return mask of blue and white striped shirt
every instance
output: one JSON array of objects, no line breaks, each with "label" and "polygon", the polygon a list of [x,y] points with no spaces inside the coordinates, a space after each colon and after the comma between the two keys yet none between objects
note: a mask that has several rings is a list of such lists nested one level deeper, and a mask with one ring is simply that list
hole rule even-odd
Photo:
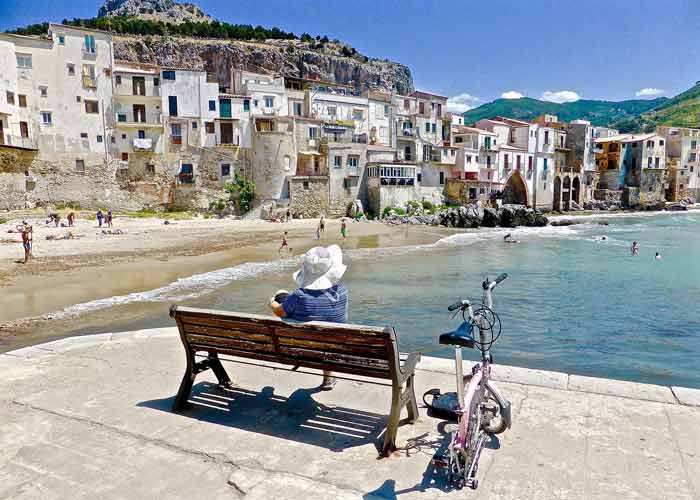
[{"label": "blue and white striped shirt", "polygon": [[294,320],[303,322],[310,321],[323,321],[339,323],[347,323],[348,299],[348,292],[346,287],[341,282],[328,289],[322,290],[316,290],[298,289],[288,295],[282,304],[284,310],[287,318]]}]

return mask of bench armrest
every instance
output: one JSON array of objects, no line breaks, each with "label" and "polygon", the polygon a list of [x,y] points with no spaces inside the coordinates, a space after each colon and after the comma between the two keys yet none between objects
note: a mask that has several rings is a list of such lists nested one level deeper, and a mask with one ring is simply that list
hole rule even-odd
[{"label": "bench armrest", "polygon": [[421,353],[410,353],[400,368],[400,382],[403,383],[411,376],[413,375],[419,362],[421,358]]}]

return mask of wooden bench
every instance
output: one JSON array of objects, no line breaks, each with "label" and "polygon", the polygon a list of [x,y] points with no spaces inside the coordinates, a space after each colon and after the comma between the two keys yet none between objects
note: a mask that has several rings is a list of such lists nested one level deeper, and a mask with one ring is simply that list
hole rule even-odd
[{"label": "wooden bench", "polygon": [[[406,407],[411,424],[419,417],[414,390],[414,372],[420,357],[420,353],[410,354],[401,365],[394,328],[320,322],[290,323],[275,317],[172,306],[169,313],[177,323],[187,359],[187,367],[172,409],[178,411],[186,407],[196,375],[211,368],[221,386],[228,386],[232,383],[219,358],[221,354],[298,367],[310,368],[391,381],[392,395],[390,414],[381,453],[384,457],[395,449],[395,443],[402,407]],[[199,362],[194,358],[198,352],[208,353]]]}]

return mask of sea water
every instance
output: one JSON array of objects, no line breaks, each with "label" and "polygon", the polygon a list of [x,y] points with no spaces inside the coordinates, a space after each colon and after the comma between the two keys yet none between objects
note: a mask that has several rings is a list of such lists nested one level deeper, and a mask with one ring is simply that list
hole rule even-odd
[{"label": "sea water", "polygon": [[[455,234],[429,246],[350,250],[344,255],[348,268],[344,281],[350,292],[349,320],[353,323],[395,326],[402,351],[422,351],[434,356],[450,357],[453,352],[436,344],[439,334],[459,326],[459,318],[452,318],[446,307],[460,298],[481,301],[481,281],[504,272],[510,277],[494,291],[494,308],[502,323],[502,334],[491,350],[497,363],[586,375],[700,388],[700,213],[661,213],[576,218],[583,223],[561,227],[479,230]],[[277,289],[294,287],[291,275],[296,265],[292,258],[272,262],[243,265],[187,278],[156,290],[105,299],[68,308],[63,314],[77,315],[105,308],[123,308],[125,304],[176,302],[194,306],[267,314],[266,301]],[[108,331],[172,325],[165,304],[129,320],[130,314],[121,314],[122,319],[103,327]],[[639,255],[633,257],[629,249],[633,240],[639,241]],[[520,244],[505,244],[502,238],[508,231]],[[653,257],[657,251],[663,256],[659,261]],[[476,351],[464,354],[476,359]]]}]

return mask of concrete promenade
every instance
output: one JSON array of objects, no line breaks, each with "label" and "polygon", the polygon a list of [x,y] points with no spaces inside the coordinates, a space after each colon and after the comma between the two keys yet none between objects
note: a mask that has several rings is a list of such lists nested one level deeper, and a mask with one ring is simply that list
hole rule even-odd
[{"label": "concrete promenade", "polygon": [[[341,379],[334,391],[318,392],[319,376],[237,364],[224,364],[237,387],[230,390],[217,389],[211,373],[200,374],[194,387],[192,408],[179,415],[169,410],[184,371],[185,357],[175,328],[69,338],[0,355],[0,498],[5,499],[326,499],[401,499],[464,498],[495,499],[700,499],[700,391],[639,384],[499,366],[494,369],[502,389],[513,403],[513,428],[491,443],[482,457],[478,490],[449,491],[430,466],[430,458],[447,440],[443,425],[422,411],[419,422],[399,428],[399,453],[378,461],[375,445],[389,411],[390,388]],[[424,357],[416,377],[418,397],[431,387],[454,390],[451,361]]]}]

